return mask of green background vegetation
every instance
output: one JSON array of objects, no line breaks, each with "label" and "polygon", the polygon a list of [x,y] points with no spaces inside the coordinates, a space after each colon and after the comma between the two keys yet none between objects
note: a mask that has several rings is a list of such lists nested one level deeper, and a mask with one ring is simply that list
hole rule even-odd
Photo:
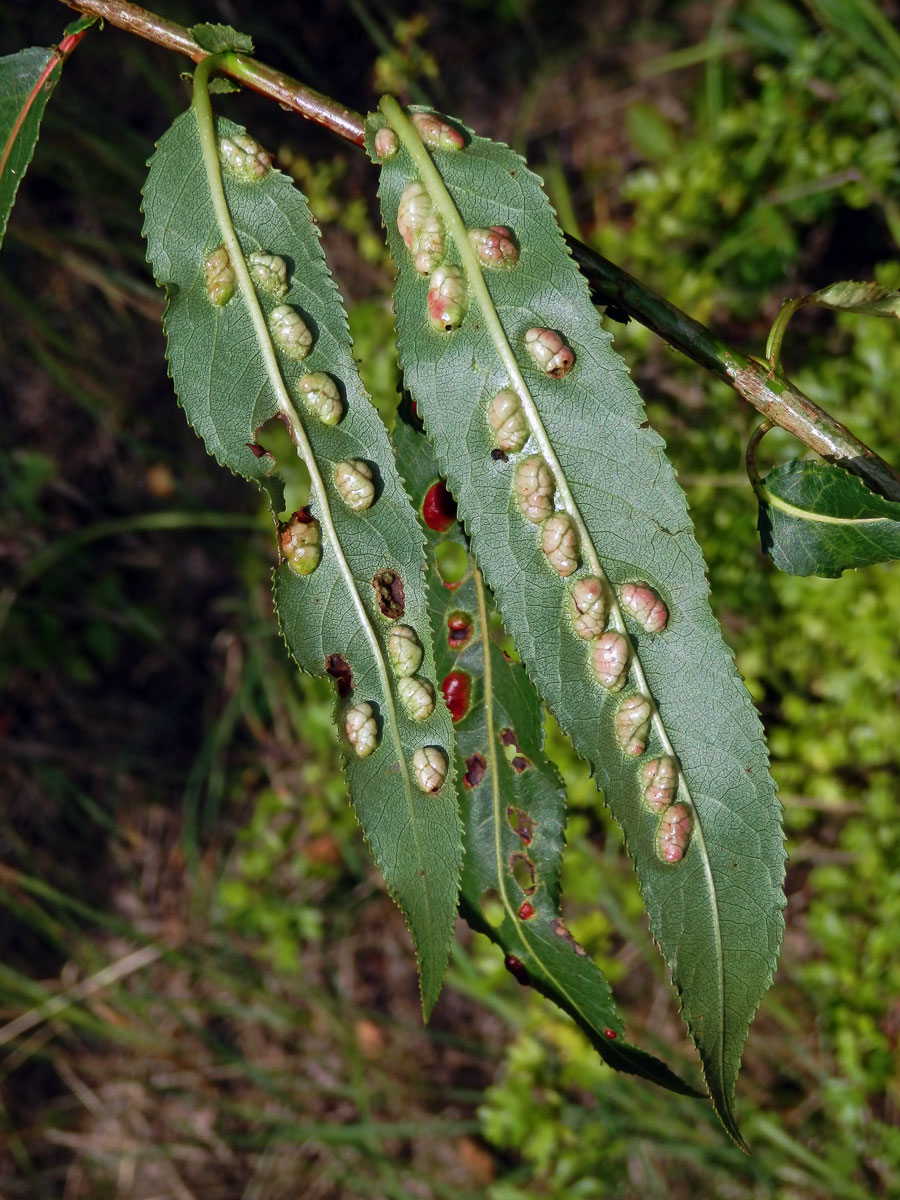
[{"label": "green background vegetation", "polygon": [[[512,981],[491,945],[461,928],[446,989],[427,1030],[420,1024],[413,958],[402,919],[384,894],[353,820],[338,771],[328,689],[295,674],[277,638],[267,586],[275,545],[259,496],[209,462],[175,406],[162,355],[161,303],[144,260],[138,197],[152,143],[187,102],[178,60],[111,29],[88,37],[66,67],[6,237],[0,281],[0,392],[6,399],[0,544],[6,580],[0,711],[0,1018],[9,1022],[149,942],[165,948],[159,958],[3,1043],[0,1189],[6,1197],[483,1197],[487,1200],[593,1197],[885,1198],[900,1193],[900,829],[898,802],[900,574],[896,563],[826,581],[780,576],[761,555],[741,455],[756,414],[640,327],[609,322],[688,491],[721,622],[765,722],[785,809],[789,849],[787,931],[780,970],[750,1034],[737,1096],[751,1160],[730,1147],[705,1106],[611,1074],[568,1021]],[[543,177],[563,224],[743,349],[759,353],[781,299],[848,277],[900,285],[900,49],[894,0],[738,0],[732,5],[467,2],[454,7],[326,4],[312,27],[308,5],[253,21],[258,55],[363,111],[387,88],[433,103],[524,152]],[[549,739],[571,799],[563,900],[569,926],[612,979],[634,1039],[689,1074],[695,1070],[619,838],[588,775],[550,722]],[[396,405],[389,270],[373,200],[375,178],[363,155],[254,96],[220,98],[220,109],[248,125],[308,192],[351,317],[361,367],[384,414]],[[900,337],[894,323],[803,309],[792,322],[783,357],[797,384],[889,459],[900,442]],[[68,13],[18,4],[0,14],[3,52],[57,40]],[[235,15],[171,5],[165,15],[187,22]],[[775,433],[764,444],[772,460],[797,452]]]}]

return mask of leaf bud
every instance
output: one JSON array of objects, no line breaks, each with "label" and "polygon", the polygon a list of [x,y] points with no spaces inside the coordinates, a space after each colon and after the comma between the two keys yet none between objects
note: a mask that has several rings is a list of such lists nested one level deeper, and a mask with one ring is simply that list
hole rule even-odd
[{"label": "leaf bud", "polygon": [[609,613],[609,590],[604,581],[595,576],[589,575],[573,584],[569,594],[570,608],[574,630],[579,637],[586,639],[598,638],[605,629]]},{"label": "leaf bud", "polygon": [[668,609],[657,593],[646,585],[628,582],[622,585],[619,592],[622,608],[648,633],[660,632],[665,629],[668,619]]},{"label": "leaf bud", "polygon": [[592,643],[592,661],[598,680],[603,686],[612,691],[622,690],[627,678],[630,660],[630,652],[627,640],[623,635],[611,629]]},{"label": "leaf bud", "polygon": [[433,746],[427,746],[416,751],[413,757],[412,764],[416,781],[421,790],[428,793],[435,793],[439,791],[447,777],[448,769],[448,761],[446,756],[440,748]]},{"label": "leaf bud", "polygon": [[345,722],[345,732],[348,740],[359,757],[368,757],[378,746],[378,731],[372,705],[366,702],[360,702],[350,707],[346,713]]},{"label": "leaf bud", "polygon": [[622,701],[615,716],[615,732],[617,740],[626,755],[637,758],[644,753],[649,732],[652,713],[651,702],[645,697],[638,694],[633,694]]},{"label": "leaf bud", "polygon": [[337,488],[348,507],[357,511],[369,508],[374,501],[375,493],[372,468],[366,461],[353,459],[340,462],[335,470],[335,480]]},{"label": "leaf bud", "polygon": [[340,421],[343,411],[343,406],[337,385],[331,377],[322,372],[316,372],[302,376],[296,385],[298,394],[308,409],[326,425],[335,425]]},{"label": "leaf bud", "polygon": [[529,427],[518,396],[512,389],[503,389],[494,396],[488,410],[488,422],[494,434],[494,443],[497,448],[508,453],[518,452],[522,449],[529,435]]},{"label": "leaf bud", "polygon": [[574,353],[557,331],[543,328],[532,328],[525,333],[526,348],[539,369],[554,378],[561,379],[568,373],[574,363]]},{"label": "leaf bud", "polygon": [[538,525],[553,512],[553,500],[555,486],[552,474],[543,457],[536,454],[523,459],[517,464],[515,474],[515,492],[522,513],[530,521]]},{"label": "leaf bud", "polygon": [[312,333],[298,312],[289,305],[279,305],[270,312],[269,323],[273,338],[277,346],[286,356],[294,361],[300,361],[308,355],[313,342]]},{"label": "leaf bud", "polygon": [[217,307],[225,305],[234,293],[236,285],[235,277],[228,252],[223,244],[209,256],[204,263],[207,292],[210,302]]},{"label": "leaf bud", "polygon": [[465,278],[460,268],[450,265],[444,265],[438,267],[431,276],[427,300],[429,319],[433,327],[441,331],[450,332],[460,325],[465,311],[467,296],[467,291]]},{"label": "leaf bud", "polygon": [[541,545],[550,565],[562,576],[567,577],[577,569],[579,562],[579,537],[573,521],[568,513],[560,511],[553,514],[545,520],[542,526]]},{"label": "leaf bud", "polygon": [[388,654],[397,676],[403,678],[413,676],[421,664],[423,656],[423,648],[415,632],[411,627],[404,625],[396,625],[391,628],[388,638]]}]

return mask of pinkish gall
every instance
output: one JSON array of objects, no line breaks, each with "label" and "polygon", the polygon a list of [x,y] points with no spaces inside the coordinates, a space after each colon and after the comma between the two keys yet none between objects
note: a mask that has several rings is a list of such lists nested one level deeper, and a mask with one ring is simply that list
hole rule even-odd
[{"label": "pinkish gall", "polygon": [[374,751],[378,744],[378,733],[372,705],[366,702],[362,702],[353,705],[348,710],[345,717],[345,732],[348,740],[356,753],[359,757],[366,757]]},{"label": "pinkish gall", "polygon": [[321,557],[321,530],[318,521],[309,515],[308,510],[299,510],[288,522],[281,526],[279,537],[281,549],[290,568],[299,575],[304,576],[311,574],[319,564]]},{"label": "pinkish gall", "polygon": [[626,681],[629,669],[630,655],[628,643],[625,637],[619,633],[611,630],[605,633],[592,644],[591,651],[592,663],[599,682],[606,688],[612,691],[620,691]]},{"label": "pinkish gall", "polygon": [[665,628],[668,620],[668,611],[664,603],[655,592],[646,585],[628,582],[622,585],[619,590],[620,599],[622,607],[647,633],[659,632]]},{"label": "pinkish gall", "polygon": [[690,837],[691,827],[691,816],[687,806],[676,803],[664,811],[660,825],[657,838],[657,853],[664,862],[675,864],[683,858]]},{"label": "pinkish gall", "polygon": [[209,255],[204,264],[207,293],[211,303],[217,307],[225,305],[234,293],[236,285],[235,277],[228,252],[223,245]]},{"label": "pinkish gall", "polygon": [[446,242],[442,223],[439,216],[435,211],[432,199],[420,181],[414,179],[402,193],[398,207],[397,227],[412,255],[415,268],[421,274],[430,275],[443,260],[446,253]]},{"label": "pinkish gall", "polygon": [[529,920],[533,918],[536,911],[533,905],[528,901],[524,901],[520,906],[518,912],[519,919],[524,920]]},{"label": "pinkish gall", "polygon": [[256,251],[247,256],[247,266],[253,283],[259,290],[280,299],[288,291],[287,274],[287,265],[282,257],[262,251]]},{"label": "pinkish gall", "polygon": [[410,114],[410,118],[424,144],[431,150],[458,150],[463,148],[465,143],[462,135],[450,125],[433,114],[419,112]]},{"label": "pinkish gall", "polygon": [[538,368],[553,378],[561,379],[568,373],[574,363],[574,353],[557,331],[543,328],[532,328],[525,333],[525,346]]},{"label": "pinkish gall", "polygon": [[457,328],[461,324],[466,306],[467,292],[465,278],[460,268],[450,265],[444,265],[438,267],[431,276],[427,298],[427,304],[429,319],[432,326],[439,331],[449,332]]},{"label": "pinkish gall", "polygon": [[638,757],[644,753],[649,732],[652,710],[651,702],[643,696],[635,694],[624,699],[619,706],[615,718],[615,732],[617,740],[624,753],[631,757]]},{"label": "pinkish gall", "polygon": [[412,759],[413,770],[417,784],[422,791],[428,793],[437,793],[443,785],[448,773],[448,761],[444,751],[435,746],[427,746],[417,750]]},{"label": "pinkish gall", "polygon": [[642,770],[641,777],[644,801],[653,811],[660,812],[672,804],[678,784],[678,769],[675,760],[669,756],[664,756],[646,763]]},{"label": "pinkish gall", "polygon": [[335,482],[343,500],[351,510],[360,511],[369,508],[374,501],[375,491],[372,466],[362,460],[351,459],[340,462],[335,470]]},{"label": "pinkish gall", "polygon": [[312,333],[298,312],[289,305],[279,305],[269,314],[269,324],[275,344],[286,356],[294,361],[300,361],[308,355],[313,341]]},{"label": "pinkish gall", "polygon": [[537,525],[550,516],[553,510],[553,499],[555,488],[552,474],[544,459],[538,455],[531,455],[518,462],[515,473],[515,493],[520,508],[524,516]]},{"label": "pinkish gall", "polygon": [[459,650],[466,646],[471,639],[473,630],[471,619],[469,615],[459,611],[450,614],[447,621],[448,631],[448,645],[453,649]]},{"label": "pinkish gall", "polygon": [[570,609],[574,631],[582,639],[591,639],[600,636],[605,628],[609,613],[609,591],[605,582],[596,576],[588,575],[573,584],[569,593]]},{"label": "pinkish gall", "polygon": [[455,724],[464,717],[469,708],[470,686],[470,677],[463,671],[454,671],[447,674],[440,685],[447,707],[450,712],[452,720]]},{"label": "pinkish gall", "polygon": [[374,141],[374,148],[377,156],[382,159],[388,159],[392,157],[397,153],[399,146],[399,141],[395,132],[386,126],[377,131]]},{"label": "pinkish gall", "polygon": [[497,225],[490,228],[473,228],[468,231],[469,241],[482,265],[490,268],[501,269],[511,269],[518,263],[519,251],[508,228]]},{"label": "pinkish gall", "polygon": [[579,561],[579,538],[574,523],[567,512],[555,512],[543,522],[541,534],[541,545],[549,563],[557,573],[565,577],[569,576],[577,569]]},{"label": "pinkish gall", "polygon": [[488,409],[488,421],[494,435],[494,445],[500,450],[506,453],[514,453],[522,449],[529,435],[529,427],[518,396],[515,392],[509,389],[503,389],[494,396]]}]

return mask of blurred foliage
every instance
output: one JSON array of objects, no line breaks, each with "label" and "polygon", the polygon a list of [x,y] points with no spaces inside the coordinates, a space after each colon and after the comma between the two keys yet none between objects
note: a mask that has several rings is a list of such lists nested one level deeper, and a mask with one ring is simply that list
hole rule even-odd
[{"label": "blurred foliage", "polygon": [[[149,940],[168,948],[149,973],[120,981],[3,1047],[0,1188],[9,1197],[199,1195],[547,1198],[591,1197],[822,1200],[900,1195],[900,907],[898,563],[826,580],[783,577],[761,556],[741,455],[756,415],[641,328],[607,321],[678,467],[710,567],[713,602],[766,724],[790,840],[788,931],[779,974],[749,1035],[738,1109],[754,1158],[739,1157],[714,1127],[708,1109],[610,1074],[567,1020],[513,982],[487,940],[464,936],[431,1028],[421,1029],[407,934],[370,867],[338,778],[328,690],[297,677],[280,649],[267,595],[273,540],[265,517],[254,530],[123,531],[75,548],[13,597],[0,661],[3,812],[0,816],[0,1013],[9,1021]],[[375,59],[410,90],[529,152],[566,226],[746,351],[760,353],[781,300],[839,279],[872,277],[899,286],[900,57],[879,19],[899,17],[894,0],[737,0],[732,5],[554,6],[547,0],[467,0],[452,11],[422,4],[403,21],[377,2],[361,39],[359,5],[332,4],[319,23],[293,11],[261,16],[253,30],[259,54],[359,108],[373,102]],[[56,539],[101,521],[160,511],[259,514],[258,497],[209,463],[175,408],[161,353],[160,304],[143,263],[137,195],[152,142],[187,100],[168,56],[112,30],[92,34],[67,66],[7,233],[0,286],[0,387],[10,407],[0,545],[12,584]],[[550,749],[568,783],[570,817],[563,891],[567,923],[613,981],[636,1041],[688,1073],[695,1069],[646,927],[633,874],[591,779],[549,721]],[[397,381],[386,259],[363,157],[249,95],[222,98],[223,110],[252,126],[309,193],[335,275],[350,307],[357,358],[380,409],[390,420]],[[892,322],[804,309],[792,320],[783,362],[800,387],[890,459],[900,444],[900,341]],[[0,17],[6,45],[51,44],[68,18],[47,7]],[[775,430],[763,444],[769,460],[796,456],[798,448]],[[229,16],[181,4],[166,13],[185,22]],[[96,80],[117,80],[114,126]]]}]

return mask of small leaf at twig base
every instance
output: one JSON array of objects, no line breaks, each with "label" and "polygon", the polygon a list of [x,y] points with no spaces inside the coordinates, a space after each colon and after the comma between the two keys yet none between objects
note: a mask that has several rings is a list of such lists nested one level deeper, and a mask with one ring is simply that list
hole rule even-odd
[{"label": "small leaf at twig base", "polygon": [[808,302],[826,308],[883,317],[900,318],[900,292],[892,291],[872,282],[841,281],[830,285],[808,296]]},{"label": "small leaf at twig base", "polygon": [[210,54],[217,54],[232,51],[253,54],[254,46],[252,39],[249,35],[239,32],[229,25],[212,23],[201,23],[191,27],[190,32],[198,44]]},{"label": "small leaf at twig base", "polygon": [[900,504],[873,494],[860,479],[841,467],[815,461],[794,461],[779,467],[768,474],[756,488],[760,502],[759,527],[763,550],[771,556],[776,566],[789,575],[837,577],[845,570],[900,558]]}]

